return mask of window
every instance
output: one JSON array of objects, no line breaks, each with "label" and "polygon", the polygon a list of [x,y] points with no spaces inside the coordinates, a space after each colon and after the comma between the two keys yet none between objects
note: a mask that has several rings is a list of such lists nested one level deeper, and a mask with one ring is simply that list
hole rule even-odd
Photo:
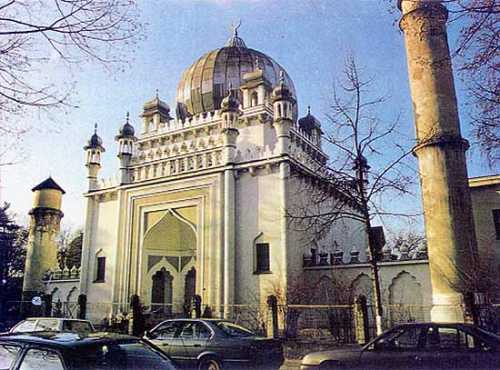
[{"label": "window", "polygon": [[57,353],[51,351],[35,349],[30,349],[24,357],[21,365],[19,370],[65,370],[61,359]]},{"label": "window", "polygon": [[20,349],[20,348],[16,346],[6,345],[0,345],[0,369],[9,369],[12,365],[13,364]]},{"label": "window", "polygon": [[422,328],[414,327],[408,327],[404,328],[401,328],[391,331],[384,335],[384,336],[374,343],[374,350],[393,351],[411,351],[419,349],[421,347],[422,337],[422,330],[427,330]]},{"label": "window", "polygon": [[256,273],[269,272],[270,270],[269,243],[257,243],[256,246]]},{"label": "window", "polygon": [[496,239],[499,240],[500,240],[500,209],[493,209],[492,212],[493,220],[495,229]]},{"label": "window", "polygon": [[28,332],[35,331],[36,320],[25,320],[20,323],[12,329],[12,332]]},{"label": "window", "polygon": [[36,330],[39,331],[58,331],[59,329],[59,321],[56,319],[39,319],[37,323]]},{"label": "window", "polygon": [[104,257],[97,257],[96,270],[96,277],[95,282],[104,282],[105,280],[105,266],[106,258]]},{"label": "window", "polygon": [[152,335],[151,337],[155,339],[171,339],[179,335],[181,328],[182,323],[176,322],[167,322],[151,333]]}]

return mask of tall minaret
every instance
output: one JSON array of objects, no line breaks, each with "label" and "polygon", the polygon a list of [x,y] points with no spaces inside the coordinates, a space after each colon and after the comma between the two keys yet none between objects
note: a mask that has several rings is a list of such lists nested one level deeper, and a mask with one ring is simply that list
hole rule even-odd
[{"label": "tall minaret", "polygon": [[102,144],[102,140],[97,134],[97,125],[96,123],[94,132],[87,144],[83,149],[86,151],[86,166],[88,170],[88,174],[87,176],[89,184],[88,185],[88,191],[97,190],[97,178],[99,171],[101,167],[101,154],[106,151]]},{"label": "tall minaret", "polygon": [[32,210],[29,213],[31,218],[29,230],[29,235],[25,265],[23,287],[23,300],[30,301],[33,296],[38,295],[44,292],[44,285],[42,281],[46,272],[50,269],[54,269],[58,266],[56,237],[60,229],[60,222],[63,215],[61,208],[62,195],[66,192],[50,177],[33,188],[34,196],[34,202]]},{"label": "tall minaret", "polygon": [[419,163],[432,289],[433,305],[431,315],[432,321],[464,321],[463,294],[474,290],[475,272],[478,263],[477,250],[468,182],[465,154],[469,144],[461,136],[450,54],[447,39],[446,24],[448,13],[441,1],[411,0],[399,0],[398,5],[403,14],[400,24],[405,36],[410,85],[418,143],[414,150]]},{"label": "tall minaret", "polygon": [[127,184],[131,182],[130,163],[132,157],[134,144],[137,139],[135,136],[135,131],[133,127],[129,122],[129,113],[127,112],[125,124],[120,128],[119,133],[115,138],[118,143],[118,157],[120,161],[120,184]]},{"label": "tall minaret", "polygon": [[230,314],[229,308],[234,302],[234,297],[235,255],[235,245],[236,241],[235,236],[235,175],[233,167],[236,153],[236,142],[239,132],[237,125],[238,119],[241,113],[239,109],[239,101],[230,86],[228,94],[221,102],[222,130],[222,135],[224,142],[224,148],[223,153],[224,161],[227,167],[224,172],[224,244],[223,248],[224,266],[224,283],[223,288],[224,317],[229,318]]}]

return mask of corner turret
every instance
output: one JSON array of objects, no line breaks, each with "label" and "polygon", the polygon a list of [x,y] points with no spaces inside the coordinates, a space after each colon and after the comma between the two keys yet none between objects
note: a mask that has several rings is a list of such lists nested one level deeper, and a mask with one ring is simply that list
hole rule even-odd
[{"label": "corner turret", "polygon": [[294,106],[296,102],[292,92],[285,82],[284,73],[282,70],[280,73],[280,80],[278,84],[274,89],[272,93],[272,99],[274,115],[274,124],[278,140],[278,147],[281,155],[285,155],[288,154],[288,149],[290,137],[290,129],[293,124],[293,118]]},{"label": "corner turret", "polygon": [[118,134],[115,139],[118,143],[118,155],[117,155],[120,160],[120,184],[126,184],[131,182],[130,166],[130,162],[133,154],[134,144],[136,140],[134,127],[129,123],[129,113],[127,112],[126,116],[126,120],[125,124],[121,127]]},{"label": "corner turret", "polygon": [[102,140],[97,134],[97,124],[95,124],[95,128],[94,133],[91,137],[86,146],[83,148],[86,152],[86,166],[88,170],[89,191],[96,190],[97,186],[97,179],[98,173],[101,167],[101,154],[105,151]]}]

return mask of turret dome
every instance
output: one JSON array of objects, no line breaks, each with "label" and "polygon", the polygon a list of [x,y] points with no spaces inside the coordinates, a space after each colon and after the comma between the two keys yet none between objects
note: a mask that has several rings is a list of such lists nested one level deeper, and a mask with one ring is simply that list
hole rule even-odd
[{"label": "turret dome", "polygon": [[92,149],[100,149],[103,153],[104,151],[103,142],[102,140],[97,133],[97,125],[96,123],[94,132],[93,134],[89,140],[87,144],[84,148],[85,150]]},{"label": "turret dome", "polygon": [[132,138],[135,136],[135,132],[134,128],[129,122],[129,113],[127,112],[125,124],[119,129],[119,133],[117,137],[116,136],[117,139],[122,138]]},{"label": "turret dome", "polygon": [[[276,86],[280,80],[280,71],[283,71],[284,79],[295,100],[296,94],[292,80],[283,68],[270,57],[259,51],[247,47],[244,41],[239,37],[236,29],[233,36],[229,39],[225,46],[206,53],[185,70],[178,85],[177,92],[177,113],[179,118],[220,109],[222,101],[226,96],[230,87],[240,93],[239,88],[244,83],[243,76],[247,73],[254,71],[257,65],[263,72],[263,76],[272,86]],[[238,96],[241,102],[242,97]]]}]

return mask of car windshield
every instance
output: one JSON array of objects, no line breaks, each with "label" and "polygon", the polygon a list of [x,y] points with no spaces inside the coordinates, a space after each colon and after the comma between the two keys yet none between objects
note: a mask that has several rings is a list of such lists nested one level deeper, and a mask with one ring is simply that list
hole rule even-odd
[{"label": "car windshield", "polygon": [[80,370],[88,369],[99,370],[174,370],[174,367],[166,357],[150,346],[142,342],[128,342],[130,343],[108,344],[96,347],[81,349],[75,349],[75,356],[71,356],[74,368]]},{"label": "car windshield", "polygon": [[227,335],[233,337],[244,337],[255,336],[255,333],[254,333],[248,329],[233,323],[224,321],[219,321],[221,322],[216,322],[215,325],[220,329]]}]

